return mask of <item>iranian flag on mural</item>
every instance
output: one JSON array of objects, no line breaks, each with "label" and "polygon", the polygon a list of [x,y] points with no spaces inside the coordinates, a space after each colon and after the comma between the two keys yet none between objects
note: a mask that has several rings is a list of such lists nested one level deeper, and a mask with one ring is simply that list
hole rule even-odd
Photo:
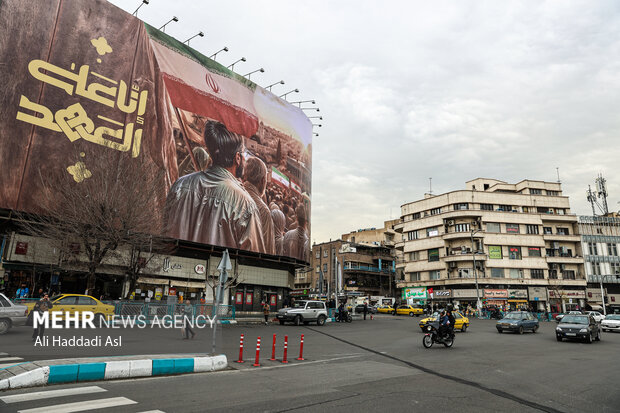
[{"label": "iranian flag on mural", "polygon": [[300,186],[292,180],[290,180],[290,188],[300,194],[301,194],[302,190]]},{"label": "iranian flag on mural", "polygon": [[272,182],[274,182],[286,188],[290,188],[290,181],[288,177],[281,172],[276,168],[272,166],[272,172],[271,176]]}]

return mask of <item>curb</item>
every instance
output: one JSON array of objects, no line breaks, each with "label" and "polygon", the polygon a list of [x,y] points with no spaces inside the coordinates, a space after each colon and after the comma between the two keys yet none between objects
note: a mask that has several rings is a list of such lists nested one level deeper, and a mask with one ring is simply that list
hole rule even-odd
[{"label": "curb", "polygon": [[205,372],[222,370],[228,367],[227,359],[225,355],[183,358],[145,359],[87,363],[51,365],[37,368],[0,381],[0,391],[28,387],[43,386],[49,384],[53,384],[143,377]]}]

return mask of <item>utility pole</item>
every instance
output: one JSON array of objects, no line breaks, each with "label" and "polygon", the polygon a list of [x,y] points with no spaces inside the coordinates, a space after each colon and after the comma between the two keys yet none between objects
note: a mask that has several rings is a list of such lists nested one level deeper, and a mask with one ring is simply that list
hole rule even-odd
[{"label": "utility pole", "polygon": [[479,229],[474,230],[473,227],[477,225],[477,221],[472,221],[472,227],[470,231],[472,250],[473,268],[475,281],[476,293],[476,306],[479,313],[481,309],[481,304],[479,290],[478,280],[476,266],[476,260],[474,246],[474,240],[473,236],[481,230]]}]

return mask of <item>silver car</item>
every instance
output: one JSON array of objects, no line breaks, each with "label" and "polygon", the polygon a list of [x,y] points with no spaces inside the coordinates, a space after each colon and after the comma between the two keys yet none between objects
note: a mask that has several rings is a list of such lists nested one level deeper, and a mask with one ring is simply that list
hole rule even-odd
[{"label": "silver car", "polygon": [[26,324],[28,310],[25,305],[18,305],[13,303],[4,295],[0,293],[0,335],[6,333],[12,327],[17,326],[21,326]]}]

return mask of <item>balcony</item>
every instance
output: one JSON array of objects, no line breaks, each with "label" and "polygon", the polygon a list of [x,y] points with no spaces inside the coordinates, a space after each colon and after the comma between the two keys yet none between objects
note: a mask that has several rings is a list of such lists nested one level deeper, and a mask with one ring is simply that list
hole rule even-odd
[{"label": "balcony", "polygon": [[[469,232],[448,232],[450,233],[446,233],[442,234],[442,238],[445,240],[459,239],[468,238],[466,239],[471,239],[471,233]],[[484,237],[484,233],[479,232],[475,234],[472,236],[475,238],[482,238]]]},{"label": "balcony", "polygon": [[547,262],[551,263],[568,264],[583,264],[584,260],[583,261],[583,257],[575,256],[568,256],[567,254],[564,254],[560,255],[548,255],[545,257],[547,261]]},{"label": "balcony", "polygon": [[394,274],[395,271],[392,270],[392,268],[386,269],[387,268],[381,269],[374,266],[362,265],[358,265],[352,264],[346,261],[343,268],[344,271],[363,272],[367,272],[387,274]]},{"label": "balcony", "polygon": [[550,242],[554,241],[561,242],[581,242],[581,236],[579,235],[571,234],[573,235],[551,234],[543,234],[543,239],[546,241]]},{"label": "balcony", "polygon": [[446,262],[457,262],[468,261],[472,261],[475,254],[476,261],[487,261],[487,254],[481,253],[477,253],[473,254],[470,252],[465,253],[457,253],[445,256],[443,259]]}]

